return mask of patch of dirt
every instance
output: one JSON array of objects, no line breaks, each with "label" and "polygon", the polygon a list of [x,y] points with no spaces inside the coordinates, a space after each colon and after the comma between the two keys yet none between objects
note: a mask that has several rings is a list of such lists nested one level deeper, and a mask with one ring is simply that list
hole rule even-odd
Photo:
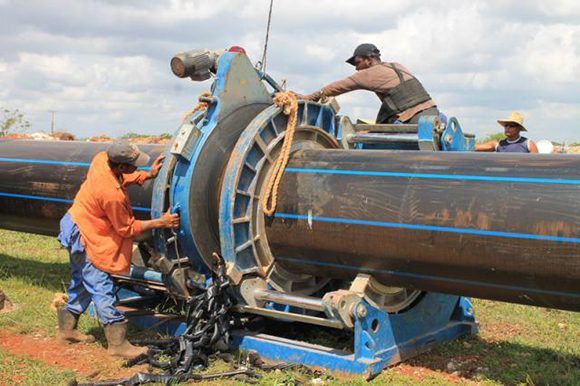
[{"label": "patch of dirt", "polygon": [[155,136],[145,136],[143,137],[139,137],[129,138],[128,141],[132,143],[139,144],[166,144],[170,142],[171,138],[163,138]]},{"label": "patch of dirt", "polygon": [[102,134],[103,135],[95,136],[94,136],[86,140],[86,141],[91,142],[112,142],[113,140],[113,139],[106,135]]},{"label": "patch of dirt", "polygon": [[421,381],[429,377],[433,376],[437,374],[445,378],[445,380],[451,383],[465,383],[465,379],[457,375],[451,374],[444,372],[439,372],[425,367],[403,363],[401,363],[393,368],[393,371],[397,373],[408,377],[416,381]]},{"label": "patch of dirt", "polygon": [[64,370],[71,370],[83,378],[100,379],[120,378],[130,376],[139,371],[146,371],[146,365],[122,368],[123,361],[111,358],[107,354],[105,349],[97,344],[86,344],[64,345],[57,342],[55,338],[47,338],[38,333],[31,335],[22,335],[0,330],[0,349],[13,355],[40,361],[48,365]]},{"label": "patch of dirt", "polygon": [[[169,143],[171,139],[163,137],[155,136],[137,136],[135,137],[125,138],[128,142],[138,144],[165,144]],[[115,140],[107,135],[101,135],[99,136],[95,136],[86,140],[92,142],[111,142]]]},{"label": "patch of dirt", "polygon": [[480,334],[482,338],[491,343],[505,341],[512,337],[524,334],[526,332],[521,327],[516,324],[504,323],[486,323],[481,325]]},{"label": "patch of dirt", "polygon": [[19,134],[13,133],[11,134],[7,134],[2,137],[2,139],[31,139],[33,138],[29,135],[25,134]]},{"label": "patch of dirt", "polygon": [[66,132],[54,132],[56,133],[52,134],[52,137],[58,140],[65,141],[74,141],[76,138],[74,134]]},{"label": "patch of dirt", "polygon": [[[473,384],[477,384],[477,379],[487,369],[482,366],[482,358],[480,354],[461,354],[442,353],[434,351],[430,351],[416,357],[412,358],[398,367],[409,368],[410,374],[406,374],[412,377],[414,373],[417,380],[421,380],[428,376],[436,373],[443,377],[450,383]],[[471,349],[473,344],[465,340],[462,345],[467,349]]]}]

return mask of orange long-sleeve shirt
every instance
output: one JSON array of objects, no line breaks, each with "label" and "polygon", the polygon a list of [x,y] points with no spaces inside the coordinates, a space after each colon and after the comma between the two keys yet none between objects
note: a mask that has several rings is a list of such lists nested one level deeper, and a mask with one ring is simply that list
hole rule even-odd
[{"label": "orange long-sleeve shirt", "polygon": [[122,183],[116,178],[109,166],[107,152],[101,152],[94,157],[89,168],[86,179],[81,186],[69,211],[72,218],[78,227],[81,235],[81,241],[88,257],[92,264],[103,271],[116,274],[129,272],[131,259],[133,238],[141,232],[141,221],[134,218],[128,195],[125,189],[126,185],[135,184],[143,185],[148,176],[147,172],[140,171],[130,174],[124,174]]}]

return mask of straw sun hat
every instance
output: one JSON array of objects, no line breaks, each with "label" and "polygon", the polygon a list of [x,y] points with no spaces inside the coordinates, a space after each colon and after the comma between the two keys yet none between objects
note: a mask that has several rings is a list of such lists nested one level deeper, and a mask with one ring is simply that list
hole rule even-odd
[{"label": "straw sun hat", "polygon": [[523,131],[527,131],[527,130],[523,125],[524,119],[522,115],[518,112],[515,111],[510,113],[510,114],[507,118],[498,120],[497,122],[501,125],[505,127],[506,124],[511,123],[518,125],[521,129]]}]

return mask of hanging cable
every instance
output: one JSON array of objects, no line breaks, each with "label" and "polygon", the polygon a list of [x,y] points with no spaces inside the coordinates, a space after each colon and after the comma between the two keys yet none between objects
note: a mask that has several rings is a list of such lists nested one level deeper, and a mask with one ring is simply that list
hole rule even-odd
[{"label": "hanging cable", "polygon": [[261,70],[263,74],[266,74],[267,49],[268,48],[269,36],[270,28],[271,24],[271,20],[273,5],[273,1],[275,0],[270,0],[269,12],[268,16],[267,27],[265,38],[263,53],[261,61],[259,63],[259,70]]}]

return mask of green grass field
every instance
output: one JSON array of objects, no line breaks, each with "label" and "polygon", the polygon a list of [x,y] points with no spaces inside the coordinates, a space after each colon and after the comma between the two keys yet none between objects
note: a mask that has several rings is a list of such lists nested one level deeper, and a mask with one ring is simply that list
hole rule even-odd
[{"label": "green grass field", "polygon": [[[481,332],[477,336],[443,345],[404,364],[386,370],[369,384],[419,385],[470,384],[495,385],[501,384],[516,385],[580,385],[580,313],[575,313],[480,300],[475,299],[474,305]],[[0,286],[17,306],[15,311],[0,314],[0,330],[16,334],[38,334],[49,337],[55,336],[55,315],[48,307],[55,293],[65,289],[69,278],[68,257],[53,238],[0,230]],[[50,362],[34,360],[0,349],[0,384],[56,385],[65,384],[76,376],[73,370],[52,366]],[[358,378],[329,378],[296,371],[277,371],[264,374],[258,384],[271,385],[287,385],[322,382],[326,384],[363,385],[368,383]],[[79,326],[82,332],[99,331],[98,322],[84,316]],[[208,371],[225,371],[229,365],[217,360]],[[213,384],[239,384],[239,382],[228,380]],[[103,344],[102,334],[95,346],[99,348]]]}]

